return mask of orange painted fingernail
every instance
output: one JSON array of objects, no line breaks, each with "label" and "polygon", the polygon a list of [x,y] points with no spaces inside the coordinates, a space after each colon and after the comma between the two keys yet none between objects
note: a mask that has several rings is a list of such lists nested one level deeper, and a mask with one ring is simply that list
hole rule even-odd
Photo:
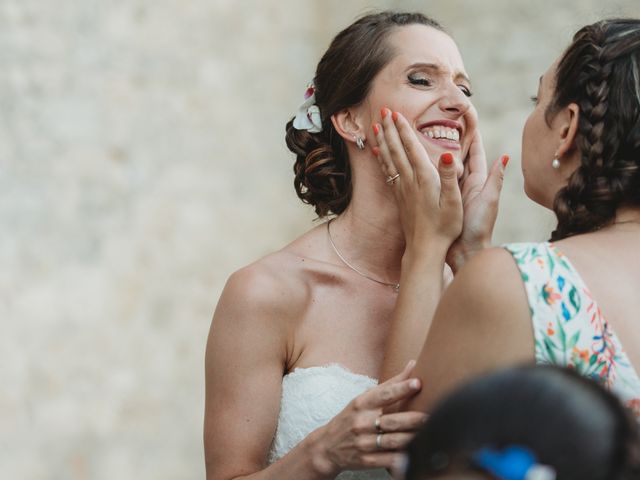
[{"label": "orange painted fingernail", "polygon": [[503,155],[501,159],[503,167],[506,167],[510,159],[511,158],[507,155]]},{"label": "orange painted fingernail", "polygon": [[450,152],[446,152],[441,155],[441,162],[446,165],[450,165],[452,164],[454,160],[453,156]]},{"label": "orange painted fingernail", "polygon": [[395,110],[392,114],[392,118],[395,124],[396,121],[397,123],[398,117],[398,112],[395,112]]},{"label": "orange painted fingernail", "polygon": [[379,147],[375,146],[371,148],[373,153],[376,157],[380,155],[380,151]]},{"label": "orange painted fingernail", "polygon": [[384,106],[381,110],[381,115],[383,119],[386,118],[387,114],[387,108],[385,107]]},{"label": "orange painted fingernail", "polygon": [[375,135],[378,135],[380,131],[380,126],[376,123],[374,124],[373,125],[373,130]]}]

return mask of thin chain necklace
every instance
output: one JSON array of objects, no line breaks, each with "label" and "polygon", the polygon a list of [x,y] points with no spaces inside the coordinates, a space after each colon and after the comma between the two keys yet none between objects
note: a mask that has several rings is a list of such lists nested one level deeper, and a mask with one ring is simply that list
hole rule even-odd
[{"label": "thin chain necklace", "polygon": [[399,283],[392,283],[379,280],[368,275],[364,273],[355,267],[351,264],[341,255],[333,241],[330,230],[330,225],[333,220],[333,218],[327,222],[327,230],[329,241],[335,253],[346,266],[361,276],[366,278],[370,280],[383,285],[392,287],[396,293],[399,291],[400,285]]}]

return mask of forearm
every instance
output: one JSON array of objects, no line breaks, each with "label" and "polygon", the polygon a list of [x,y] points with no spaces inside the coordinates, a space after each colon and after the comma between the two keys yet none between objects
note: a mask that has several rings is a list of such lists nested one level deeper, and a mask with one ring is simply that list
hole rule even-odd
[{"label": "forearm", "polygon": [[214,472],[219,469],[213,469],[207,471],[207,480],[331,480],[340,472],[335,471],[325,452],[319,438],[319,429],[308,436],[280,459],[260,471],[246,475],[232,476]]},{"label": "forearm", "polygon": [[385,380],[402,370],[409,360],[417,358],[423,346],[435,311],[443,291],[444,286],[443,275],[445,255],[447,250],[445,246],[434,244],[428,247],[414,248],[408,247],[403,257],[400,290],[393,314],[380,377],[380,382]]}]

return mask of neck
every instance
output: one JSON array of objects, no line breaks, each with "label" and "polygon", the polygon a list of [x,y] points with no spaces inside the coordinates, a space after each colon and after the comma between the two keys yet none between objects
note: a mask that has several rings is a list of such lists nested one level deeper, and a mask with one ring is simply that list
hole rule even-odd
[{"label": "neck", "polygon": [[640,224],[640,207],[620,207],[616,212],[615,218],[611,225],[632,224]]},{"label": "neck", "polygon": [[352,265],[362,271],[382,281],[396,284],[399,280],[402,256],[404,252],[405,242],[398,211],[391,187],[384,183],[384,178],[381,173],[379,177],[364,179],[361,183],[354,179],[352,199],[348,208],[331,223],[331,235],[338,251]]}]

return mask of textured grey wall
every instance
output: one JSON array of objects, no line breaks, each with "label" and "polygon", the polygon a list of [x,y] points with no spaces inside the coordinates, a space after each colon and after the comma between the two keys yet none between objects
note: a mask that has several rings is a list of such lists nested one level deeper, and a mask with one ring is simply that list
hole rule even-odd
[{"label": "textured grey wall", "polygon": [[333,35],[367,9],[386,7],[422,10],[446,24],[458,41],[474,84],[487,149],[491,159],[506,151],[512,155],[496,240],[543,239],[553,226],[550,217],[524,198],[519,167],[520,134],[538,78],[580,25],[606,15],[640,15],[638,0],[604,3],[596,0],[552,1],[477,0],[407,1],[56,0],[0,0],[0,229],[0,477],[22,479],[203,479],[201,432],[203,397],[203,352],[211,314],[226,277],[236,268],[278,247],[311,225],[312,211],[298,202],[292,189],[291,158],[283,143],[284,124],[294,111],[317,60]]}]

